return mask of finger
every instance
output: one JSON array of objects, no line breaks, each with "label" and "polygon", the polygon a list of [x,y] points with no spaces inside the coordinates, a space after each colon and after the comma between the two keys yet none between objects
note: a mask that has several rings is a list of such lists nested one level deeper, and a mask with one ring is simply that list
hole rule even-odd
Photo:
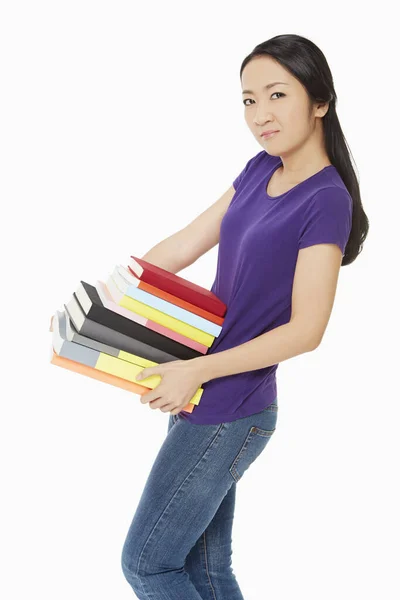
[{"label": "finger", "polygon": [[[157,408],[161,410],[161,411],[165,413],[170,412],[170,414],[172,414],[172,410],[176,409],[176,406],[172,404],[161,404],[161,402],[156,404],[158,405],[154,407]],[[152,408],[155,403],[154,401],[152,404]]]},{"label": "finger", "polygon": [[145,368],[136,375],[136,379],[139,380],[145,379],[150,376],[157,373],[154,371],[150,368],[150,367],[146,367],[148,368]]},{"label": "finger", "polygon": [[142,395],[140,399],[141,403],[145,404],[153,401],[161,397],[160,396],[159,390],[158,392],[155,392],[155,390],[152,390]]},{"label": "finger", "polygon": [[171,410],[171,415],[175,415],[174,416],[180,413],[182,409],[178,408],[179,409],[175,409]]},{"label": "finger", "polygon": [[149,407],[152,409],[158,409],[165,413],[168,412],[169,412],[170,408],[166,404],[162,404],[163,400],[164,402],[166,401],[161,398],[153,401],[149,404]]}]

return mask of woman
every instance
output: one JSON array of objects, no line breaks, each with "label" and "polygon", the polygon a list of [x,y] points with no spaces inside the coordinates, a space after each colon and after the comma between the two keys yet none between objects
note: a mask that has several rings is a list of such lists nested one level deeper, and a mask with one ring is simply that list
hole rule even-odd
[{"label": "woman", "polygon": [[[263,451],[276,428],[277,410],[276,370],[280,362],[319,347],[332,310],[340,266],[352,263],[359,254],[370,227],[361,203],[359,186],[335,109],[336,97],[331,73],[323,53],[310,41],[298,35],[279,35],[257,46],[243,62],[240,71],[246,123],[263,149],[251,158],[225,194],[188,226],[155,246],[143,258],[175,273],[189,265],[219,242],[217,273],[211,290],[228,306],[223,326],[206,355],[188,361],[174,361],[143,369],[141,380],[155,373],[163,378],[158,386],[141,397],[151,408],[170,412],[168,433],[153,465],[126,538],[122,554],[122,570],[139,599],[166,600],[239,600],[243,598],[231,566],[231,540],[236,488],[245,471]],[[204,390],[199,403],[190,414],[183,409],[200,385]]]}]

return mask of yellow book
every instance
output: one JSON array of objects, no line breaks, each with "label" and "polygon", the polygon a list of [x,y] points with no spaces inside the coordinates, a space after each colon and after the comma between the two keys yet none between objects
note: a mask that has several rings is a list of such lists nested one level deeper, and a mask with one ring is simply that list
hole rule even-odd
[{"label": "yellow book", "polygon": [[[162,377],[159,375],[152,375],[141,380],[136,380],[136,376],[146,367],[157,366],[158,363],[134,354],[120,350],[117,357],[66,339],[66,331],[65,333],[66,322],[65,313],[56,311],[58,312],[54,315],[53,336],[53,347],[55,352],[60,356],[91,367],[95,369],[151,389],[156,388],[161,382]],[[198,405],[204,388],[199,387],[188,403]]]},{"label": "yellow book", "polygon": [[[137,381],[136,376],[143,370],[142,366],[102,353],[100,353],[95,368],[108,373],[153,389],[157,387],[161,381],[161,375],[151,375],[148,377]],[[198,405],[204,388],[199,388],[189,402]]]},{"label": "yellow book", "polygon": [[211,346],[215,338],[216,337],[176,318],[166,314],[148,305],[130,297],[124,294],[118,304],[138,314],[154,321],[185,336],[209,347]]}]

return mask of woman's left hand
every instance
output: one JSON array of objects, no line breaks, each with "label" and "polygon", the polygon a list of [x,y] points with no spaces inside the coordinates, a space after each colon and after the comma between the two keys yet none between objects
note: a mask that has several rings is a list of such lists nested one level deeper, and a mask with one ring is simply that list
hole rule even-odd
[{"label": "woman's left hand", "polygon": [[155,409],[159,408],[163,412],[171,412],[172,416],[178,414],[190,401],[198,389],[206,380],[204,370],[200,368],[199,363],[194,359],[187,360],[177,360],[159,364],[151,367],[144,368],[135,378],[141,381],[151,375],[161,375],[161,382],[153,389],[142,395],[140,400],[143,404],[148,402],[151,408]]}]

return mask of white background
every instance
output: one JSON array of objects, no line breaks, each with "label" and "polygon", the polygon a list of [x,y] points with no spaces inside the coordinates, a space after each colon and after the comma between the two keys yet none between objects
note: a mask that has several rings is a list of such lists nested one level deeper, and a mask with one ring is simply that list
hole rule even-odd
[{"label": "white background", "polygon": [[[399,598],[398,565],[399,450],[398,317],[398,153],[399,125],[398,49],[393,6],[386,1],[376,6],[331,3],[209,2],[48,1],[22,2],[3,2],[0,15],[1,102],[2,418],[1,596],[10,600],[35,597],[44,600],[130,599],[134,595],[119,566],[122,546],[151,465],[167,432],[168,415],[140,404],[138,396],[51,365],[49,318],[68,301],[80,281],[105,280],[116,264],[127,264],[130,254],[141,256],[155,244],[187,224],[225,192],[250,157],[261,149],[245,124],[239,73],[242,60],[257,44],[279,33],[296,33],[312,39],[324,52],[333,74],[338,99],[337,112],[359,176],[363,205],[371,224],[363,252],[353,264],[341,269],[335,304],[323,342],[317,350],[281,363],[278,370],[279,410],[277,430],[267,449],[239,483],[233,537],[233,567],[246,600]],[[218,246],[179,274],[209,289],[214,279]]]}]

